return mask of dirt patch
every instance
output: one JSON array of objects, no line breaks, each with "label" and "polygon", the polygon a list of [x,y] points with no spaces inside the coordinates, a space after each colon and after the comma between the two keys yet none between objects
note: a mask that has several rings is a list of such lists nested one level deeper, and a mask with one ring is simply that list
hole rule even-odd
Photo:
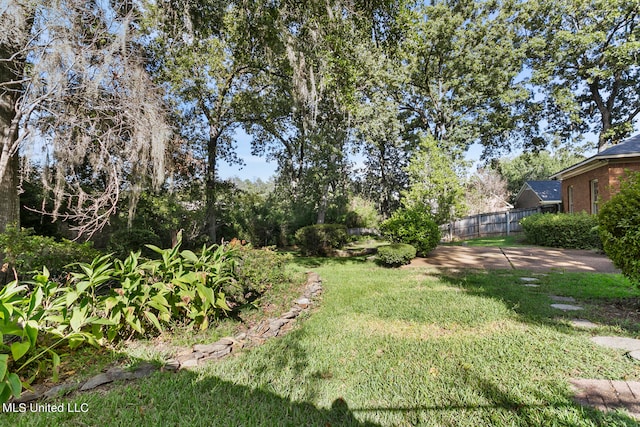
[{"label": "dirt patch", "polygon": [[601,323],[612,324],[617,324],[633,331],[640,331],[640,298],[625,298],[623,299],[600,300],[594,301],[595,300],[587,301],[591,304],[591,310],[596,316],[600,318]]}]

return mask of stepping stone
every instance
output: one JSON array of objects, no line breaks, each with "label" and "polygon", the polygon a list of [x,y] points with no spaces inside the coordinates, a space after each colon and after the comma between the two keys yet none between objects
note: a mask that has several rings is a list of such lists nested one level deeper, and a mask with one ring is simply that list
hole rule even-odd
[{"label": "stepping stone", "polygon": [[593,329],[599,327],[599,325],[585,319],[571,319],[570,321],[571,325],[578,328],[589,329]]},{"label": "stepping stone", "polygon": [[575,298],[571,297],[567,297],[552,295],[550,295],[550,297],[553,301],[558,302],[576,302]]},{"label": "stepping stone", "polygon": [[540,286],[540,285],[528,283],[523,285],[525,287],[527,287],[536,288]]},{"label": "stepping stone", "polygon": [[540,280],[538,278],[526,277],[522,277],[519,279],[523,282],[536,282]]},{"label": "stepping stone", "polygon": [[593,341],[593,342],[601,346],[609,348],[620,349],[630,352],[640,351],[640,340],[631,338],[611,336],[597,336],[590,339]]},{"label": "stepping stone", "polygon": [[636,419],[640,419],[640,382],[613,380],[581,379],[573,379],[569,381],[573,386],[575,393],[574,398],[580,405],[590,406],[605,412],[618,409],[624,409],[629,412],[629,415]]},{"label": "stepping stone", "polygon": [[573,305],[565,304],[551,304],[551,307],[565,311],[572,311],[583,310],[583,307]]},{"label": "stepping stone", "polygon": [[628,353],[629,356],[635,360],[640,360],[640,350],[635,350],[637,351],[632,351]]}]

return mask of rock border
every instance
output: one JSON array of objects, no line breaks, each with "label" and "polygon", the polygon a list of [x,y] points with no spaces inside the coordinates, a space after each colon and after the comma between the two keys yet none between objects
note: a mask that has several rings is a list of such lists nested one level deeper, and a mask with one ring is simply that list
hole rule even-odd
[{"label": "rock border", "polygon": [[50,388],[39,386],[34,387],[33,391],[22,392],[21,396],[9,401],[17,403],[25,403],[41,399],[51,399],[75,391],[82,392],[92,390],[100,386],[120,380],[129,381],[146,377],[159,370],[164,371],[174,371],[193,368],[211,360],[218,360],[235,353],[244,348],[254,347],[263,343],[268,339],[282,335],[292,328],[294,323],[301,313],[309,311],[323,291],[322,282],[318,274],[313,272],[307,272],[306,284],[302,296],[295,300],[290,310],[275,318],[270,318],[262,321],[248,330],[233,337],[226,337],[210,344],[197,344],[169,359],[161,366],[147,362],[143,362],[133,369],[128,369],[116,366],[110,368],[105,372],[96,375],[83,382],[66,382]]}]

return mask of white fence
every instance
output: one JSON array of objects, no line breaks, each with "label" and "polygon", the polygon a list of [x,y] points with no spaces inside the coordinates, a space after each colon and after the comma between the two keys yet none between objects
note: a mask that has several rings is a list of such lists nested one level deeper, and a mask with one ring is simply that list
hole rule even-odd
[{"label": "white fence", "polygon": [[440,226],[443,240],[450,241],[454,239],[466,239],[478,237],[509,235],[513,233],[517,233],[522,232],[522,228],[519,223],[521,219],[534,214],[540,212],[541,208],[528,208],[524,209],[516,209],[508,211],[490,213],[486,213],[470,216]]}]

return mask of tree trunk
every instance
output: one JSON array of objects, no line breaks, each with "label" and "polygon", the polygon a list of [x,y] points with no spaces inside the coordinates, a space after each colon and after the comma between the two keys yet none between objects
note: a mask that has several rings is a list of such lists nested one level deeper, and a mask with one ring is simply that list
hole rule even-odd
[{"label": "tree trunk", "polygon": [[208,162],[205,183],[206,213],[206,233],[212,243],[217,243],[217,228],[216,224],[217,218],[216,212],[217,194],[217,189],[216,174],[218,141],[220,134],[219,130],[211,125],[207,151],[207,158]]}]

